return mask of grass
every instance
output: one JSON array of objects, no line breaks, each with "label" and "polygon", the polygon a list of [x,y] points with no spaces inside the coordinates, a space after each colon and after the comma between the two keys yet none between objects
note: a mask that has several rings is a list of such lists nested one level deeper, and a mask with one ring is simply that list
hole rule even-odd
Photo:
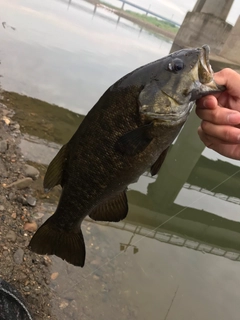
[{"label": "grass", "polygon": [[176,34],[178,32],[179,28],[174,25],[174,24],[157,18],[152,16],[147,16],[144,12],[144,14],[137,13],[129,10],[123,10],[108,3],[103,1],[99,1],[103,4],[109,7],[110,8],[120,11],[123,11],[132,16],[140,20],[141,21],[151,24],[158,27],[162,29]]},{"label": "grass", "polygon": [[110,8],[118,10],[122,10],[121,9],[115,6],[103,1],[100,1],[100,3]]},{"label": "grass", "polygon": [[148,16],[145,14],[140,14],[135,12],[129,11],[131,10],[126,10],[127,13],[130,14],[135,17],[140,19],[141,20],[145,22],[147,22],[165,30],[175,33],[177,33],[177,32],[179,28],[174,25],[174,24],[167,21],[161,20],[157,18],[152,16]]}]

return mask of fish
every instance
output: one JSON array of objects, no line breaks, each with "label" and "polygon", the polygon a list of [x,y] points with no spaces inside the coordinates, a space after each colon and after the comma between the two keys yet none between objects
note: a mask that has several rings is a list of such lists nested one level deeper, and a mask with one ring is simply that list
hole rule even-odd
[{"label": "fish", "polygon": [[156,175],[165,159],[169,147],[179,133],[197,99],[206,95],[226,89],[216,84],[213,77],[213,71],[209,62],[209,55],[210,49],[208,45],[197,48],[188,48],[180,50],[158,60],[142,66],[126,75],[111,86],[100,98],[86,116],[70,140],[60,150],[48,167],[44,180],[44,188],[47,192],[57,185],[62,185],[62,191],[56,211],[34,234],[29,244],[30,249],[39,254],[55,255],[76,266],[84,267],[86,251],[81,225],[83,219],[87,216],[96,221],[108,221],[117,222],[125,218],[128,212],[128,205],[126,193],[129,184],[137,181],[141,174],[150,169],[151,175]]}]

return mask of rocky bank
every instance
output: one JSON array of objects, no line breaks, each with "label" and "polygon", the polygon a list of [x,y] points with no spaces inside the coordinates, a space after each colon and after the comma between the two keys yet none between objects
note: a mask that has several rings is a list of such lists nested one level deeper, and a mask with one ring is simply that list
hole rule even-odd
[{"label": "rocky bank", "polygon": [[52,298],[52,293],[49,286],[51,275],[48,270],[51,263],[50,258],[43,256],[39,256],[31,252],[27,247],[33,232],[37,230],[38,216],[38,204],[36,198],[32,197],[33,191],[30,186],[34,180],[38,179],[39,175],[39,171],[26,163],[22,155],[18,146],[20,139],[20,128],[19,124],[12,120],[13,112],[0,102],[0,182],[1,186],[0,191],[0,277],[16,287],[24,297],[28,308],[34,319],[57,319],[51,313],[51,309],[50,302]]}]

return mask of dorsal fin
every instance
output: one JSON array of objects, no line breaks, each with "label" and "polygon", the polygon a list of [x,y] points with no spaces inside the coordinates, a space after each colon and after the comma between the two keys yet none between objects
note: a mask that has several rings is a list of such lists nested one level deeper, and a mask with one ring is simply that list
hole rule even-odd
[{"label": "dorsal fin", "polygon": [[54,158],[50,163],[47,169],[47,171],[45,175],[43,184],[44,186],[45,192],[47,192],[55,186],[59,184],[63,185],[62,184],[62,175],[67,158],[67,149],[68,144],[64,144],[60,150]]}]

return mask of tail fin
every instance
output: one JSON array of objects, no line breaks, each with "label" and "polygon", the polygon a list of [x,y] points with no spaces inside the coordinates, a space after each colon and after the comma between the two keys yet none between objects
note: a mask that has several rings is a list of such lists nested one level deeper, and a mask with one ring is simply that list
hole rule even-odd
[{"label": "tail fin", "polygon": [[85,247],[84,240],[82,232],[80,227],[78,233],[70,232],[60,229],[56,227],[51,216],[37,231],[34,235],[29,244],[29,249],[39,254],[46,254],[53,255],[53,254],[74,265],[83,267],[85,262]]}]

